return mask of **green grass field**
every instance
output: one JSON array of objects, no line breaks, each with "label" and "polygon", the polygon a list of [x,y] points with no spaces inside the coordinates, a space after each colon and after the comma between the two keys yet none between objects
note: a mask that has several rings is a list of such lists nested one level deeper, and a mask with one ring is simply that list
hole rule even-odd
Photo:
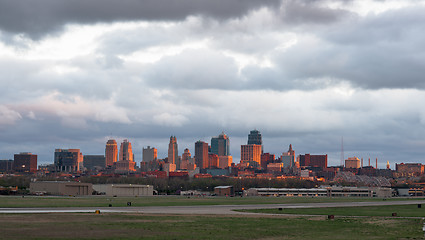
[{"label": "green grass field", "polygon": [[[76,197],[57,197],[35,196],[0,196],[0,208],[18,208],[41,207],[107,207],[110,203],[114,207],[123,207],[127,206],[127,202],[132,202],[132,206],[177,206],[200,205],[235,205],[258,204],[273,204],[296,203],[325,202],[350,202],[373,201],[383,201],[383,199],[377,198],[335,198],[317,197],[313,198],[305,197],[196,197],[166,196],[138,197],[112,197],[98,196]],[[394,199],[387,199],[387,201],[396,200],[412,200],[409,198],[404,199],[396,198]]]},{"label": "green grass field", "polygon": [[0,239],[107,239],[319,239],[422,239],[423,235],[422,228],[422,221],[418,219],[366,218],[340,218],[329,220],[322,216],[314,217],[285,217],[273,216],[269,217],[249,216],[189,216],[185,215],[171,216],[155,216],[139,214],[124,214],[112,213],[102,214],[74,213],[70,214],[60,213],[52,213],[48,214],[0,214],[0,222],[1,230]]},{"label": "green grass field", "polygon": [[425,205],[422,205],[422,208],[418,208],[418,204],[413,204],[411,205],[402,205],[380,206],[356,207],[340,207],[318,208],[288,208],[280,210],[278,209],[267,209],[245,210],[241,210],[248,212],[266,213],[275,214],[290,214],[313,215],[324,215],[347,216],[379,216],[388,217],[392,216],[392,213],[396,213],[398,217],[425,217]]}]

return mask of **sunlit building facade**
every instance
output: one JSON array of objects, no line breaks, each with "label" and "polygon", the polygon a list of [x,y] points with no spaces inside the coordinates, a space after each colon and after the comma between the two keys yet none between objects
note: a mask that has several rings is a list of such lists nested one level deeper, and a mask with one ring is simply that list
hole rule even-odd
[{"label": "sunlit building facade", "polygon": [[195,142],[195,162],[196,166],[202,169],[208,168],[209,164],[208,149],[208,143],[202,141],[199,141]]},{"label": "sunlit building facade", "polygon": [[262,146],[260,145],[255,144],[251,144],[249,145],[241,145],[241,163],[247,163],[251,166],[256,167],[261,167],[261,158]]},{"label": "sunlit building facade", "polygon": [[116,140],[112,139],[111,139],[107,141],[105,151],[105,163],[106,167],[111,166],[113,166],[116,161],[117,161],[118,153],[118,149]]}]

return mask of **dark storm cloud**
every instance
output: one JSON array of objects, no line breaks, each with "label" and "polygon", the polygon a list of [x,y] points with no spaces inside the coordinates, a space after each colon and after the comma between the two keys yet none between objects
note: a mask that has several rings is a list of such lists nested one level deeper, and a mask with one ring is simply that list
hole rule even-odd
[{"label": "dark storm cloud", "polygon": [[348,11],[339,9],[333,9],[323,6],[322,1],[306,1],[290,0],[283,3],[284,9],[282,18],[285,24],[325,24],[335,22],[347,16],[353,14]]},{"label": "dark storm cloud", "polygon": [[36,2],[29,0],[12,1],[6,0],[0,0],[0,28],[6,31],[14,33],[22,33],[27,34],[32,37],[39,37],[47,33],[61,29],[62,26],[68,23],[80,23],[87,24],[101,22],[126,21],[139,20],[182,20],[191,15],[202,15],[222,19],[238,17],[245,14],[249,11],[264,6],[277,6],[281,0],[265,0],[261,1],[253,0],[216,0],[212,1],[208,0],[165,0],[161,1],[155,0],[124,0],[120,1],[110,0],[40,0]]}]

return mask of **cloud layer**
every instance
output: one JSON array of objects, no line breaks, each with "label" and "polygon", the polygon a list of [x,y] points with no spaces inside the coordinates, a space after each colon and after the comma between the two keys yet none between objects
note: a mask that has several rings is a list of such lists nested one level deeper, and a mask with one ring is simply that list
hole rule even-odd
[{"label": "cloud layer", "polygon": [[201,139],[206,141],[224,131],[230,136],[234,159],[238,161],[241,144],[245,143],[247,134],[255,127],[263,133],[266,151],[280,155],[291,142],[298,153],[329,153],[331,165],[339,164],[342,135],[347,154],[351,156],[379,158],[382,165],[388,160],[395,162],[423,161],[425,111],[421,104],[425,99],[423,75],[425,62],[423,1],[291,1],[178,1],[78,1],[40,1],[35,5],[29,1],[0,1],[0,123],[1,137],[0,158],[11,158],[15,152],[30,151],[39,154],[41,163],[52,162],[54,148],[81,148],[84,154],[101,154],[108,136],[119,139],[128,138],[135,144],[136,159],[140,160],[141,148],[148,145],[158,147],[160,157],[166,156],[169,135],[177,135],[181,153],[186,146],[193,151],[194,141]]}]

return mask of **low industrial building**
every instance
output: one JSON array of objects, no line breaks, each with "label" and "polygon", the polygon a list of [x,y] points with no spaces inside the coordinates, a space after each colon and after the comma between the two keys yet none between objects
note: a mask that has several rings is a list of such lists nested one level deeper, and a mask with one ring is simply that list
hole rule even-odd
[{"label": "low industrial building", "polygon": [[214,188],[214,194],[218,196],[234,196],[234,187],[232,186],[218,186]]},{"label": "low industrial building", "polygon": [[247,196],[285,196],[289,197],[296,196],[306,196],[311,197],[315,196],[320,197],[326,197],[328,193],[327,189],[317,188],[307,189],[301,188],[303,189],[293,188],[252,188],[245,191],[244,190],[244,195]]},{"label": "low industrial building", "polygon": [[322,188],[311,188],[307,189],[303,188],[297,189],[299,188],[252,188],[244,191],[244,196],[272,196],[295,197],[299,196],[302,197],[381,197],[383,198],[392,196],[392,188],[369,188],[347,187],[324,187]]},{"label": "low industrial building", "polygon": [[70,182],[60,181],[39,181],[35,182],[30,182],[30,193],[40,195],[60,195],[64,196],[68,195],[77,196],[88,195],[92,195],[93,189],[91,183]]},{"label": "low industrial building", "polygon": [[152,185],[148,185],[126,184],[95,184],[94,186],[93,184],[93,189],[99,194],[109,196],[153,196],[153,194],[154,190]]}]

